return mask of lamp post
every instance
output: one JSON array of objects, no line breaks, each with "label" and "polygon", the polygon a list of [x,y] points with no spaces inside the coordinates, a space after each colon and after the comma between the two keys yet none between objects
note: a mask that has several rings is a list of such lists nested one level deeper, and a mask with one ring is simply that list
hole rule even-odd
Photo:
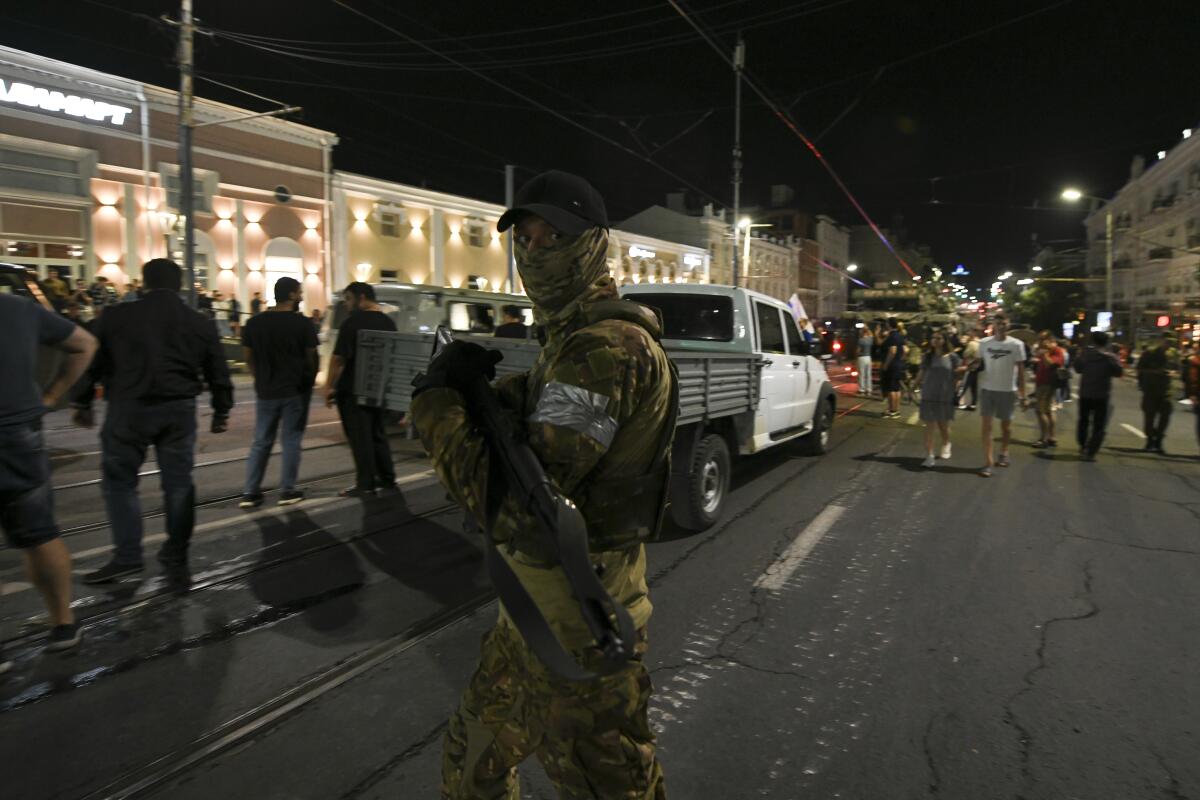
[{"label": "lamp post", "polygon": [[[1113,308],[1113,235],[1113,224],[1111,206],[1105,199],[1085,194],[1074,188],[1065,188],[1061,194],[1062,199],[1073,203],[1085,198],[1104,204],[1105,212],[1105,243],[1106,247],[1105,266],[1105,310],[1115,315]],[[1136,324],[1131,318],[1131,328]]]}]

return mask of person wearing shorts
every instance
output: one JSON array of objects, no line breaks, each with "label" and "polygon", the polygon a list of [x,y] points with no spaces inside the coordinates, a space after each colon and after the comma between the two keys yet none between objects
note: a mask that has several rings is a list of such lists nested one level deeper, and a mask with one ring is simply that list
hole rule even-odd
[{"label": "person wearing shorts", "polygon": [[[64,542],[60,538],[54,515],[49,463],[42,428],[42,416],[56,405],[86,369],[98,346],[92,334],[32,299],[14,295],[0,294],[0,338],[5,344],[0,350],[0,383],[6,387],[0,394],[0,525],[9,546],[20,550],[29,582],[40,592],[46,605],[51,628],[47,648],[53,652],[77,646],[81,636],[71,608],[71,556]],[[43,392],[34,379],[39,347],[45,344],[65,353],[56,375]]]},{"label": "person wearing shorts", "polygon": [[887,403],[883,418],[899,418],[902,379],[905,373],[905,340],[899,329],[899,322],[895,317],[887,318],[887,335],[882,344],[881,369],[881,391]]},{"label": "person wearing shorts", "polygon": [[1033,448],[1057,448],[1055,410],[1056,394],[1059,382],[1059,372],[1065,369],[1065,350],[1059,346],[1049,329],[1040,332],[1038,348],[1036,352],[1035,389],[1035,398],[1037,414],[1040,427],[1040,439],[1033,444]]},{"label": "person wearing shorts", "polygon": [[[1024,365],[1026,358],[1025,345],[1019,340],[1007,336],[1008,319],[999,314],[993,321],[993,335],[980,341],[979,358],[983,366],[979,376],[981,422],[984,456],[984,464],[979,471],[980,476],[991,477],[993,466],[1007,467],[1009,463],[1009,448],[1011,437],[1011,422],[1018,400],[1025,405],[1025,386]],[[993,459],[992,419],[1000,420],[1002,434],[1000,454]]]}]

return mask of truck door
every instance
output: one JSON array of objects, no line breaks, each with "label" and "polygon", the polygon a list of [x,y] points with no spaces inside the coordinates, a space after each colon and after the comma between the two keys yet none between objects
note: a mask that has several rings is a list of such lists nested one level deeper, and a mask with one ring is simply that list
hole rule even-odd
[{"label": "truck door", "polygon": [[809,355],[811,348],[815,346],[806,342],[793,319],[787,314],[785,321],[789,352],[788,362],[794,372],[795,399],[794,416],[790,427],[798,427],[806,424],[812,419],[821,385],[819,377],[811,371],[818,368],[823,374],[824,368],[820,360]]},{"label": "truck door", "polygon": [[788,355],[781,308],[754,299],[756,329],[758,349],[762,365],[762,372],[760,410],[765,411],[767,432],[772,434],[792,427],[794,417],[796,369],[792,367],[791,360]]}]

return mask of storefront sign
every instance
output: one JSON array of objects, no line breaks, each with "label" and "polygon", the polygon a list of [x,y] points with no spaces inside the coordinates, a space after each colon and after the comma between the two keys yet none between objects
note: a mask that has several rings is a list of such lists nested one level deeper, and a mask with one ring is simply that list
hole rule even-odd
[{"label": "storefront sign", "polygon": [[132,109],[72,94],[67,95],[60,91],[43,88],[20,82],[10,82],[0,79],[0,102],[26,106],[96,121],[106,121],[115,126],[123,125],[126,115],[132,113]]},{"label": "storefront sign", "polygon": [[635,245],[629,247],[628,253],[631,258],[655,258],[657,252]]},{"label": "storefront sign", "polygon": [[684,254],[683,259],[684,266],[694,267],[698,267],[703,264],[703,260],[701,256],[694,254]]}]

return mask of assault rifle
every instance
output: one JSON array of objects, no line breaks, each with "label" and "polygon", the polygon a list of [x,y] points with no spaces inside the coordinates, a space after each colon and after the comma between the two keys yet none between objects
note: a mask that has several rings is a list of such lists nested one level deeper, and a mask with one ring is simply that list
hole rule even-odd
[{"label": "assault rifle", "polygon": [[[589,557],[587,525],[578,507],[551,484],[540,461],[510,417],[505,413],[486,377],[477,374],[465,393],[469,410],[488,443],[491,457],[499,461],[510,492],[521,508],[531,514],[568,581],[582,617],[592,635],[602,658],[597,673],[584,669],[562,645],[553,632],[536,603],[497,548],[483,519],[485,550],[489,574],[504,607],[535,654],[551,671],[568,680],[583,681],[620,670],[632,659],[636,634],[628,609],[611,597],[603,586]],[[433,358],[454,339],[447,327],[439,326],[435,335]],[[479,531],[481,522],[466,514],[468,530]]]}]

